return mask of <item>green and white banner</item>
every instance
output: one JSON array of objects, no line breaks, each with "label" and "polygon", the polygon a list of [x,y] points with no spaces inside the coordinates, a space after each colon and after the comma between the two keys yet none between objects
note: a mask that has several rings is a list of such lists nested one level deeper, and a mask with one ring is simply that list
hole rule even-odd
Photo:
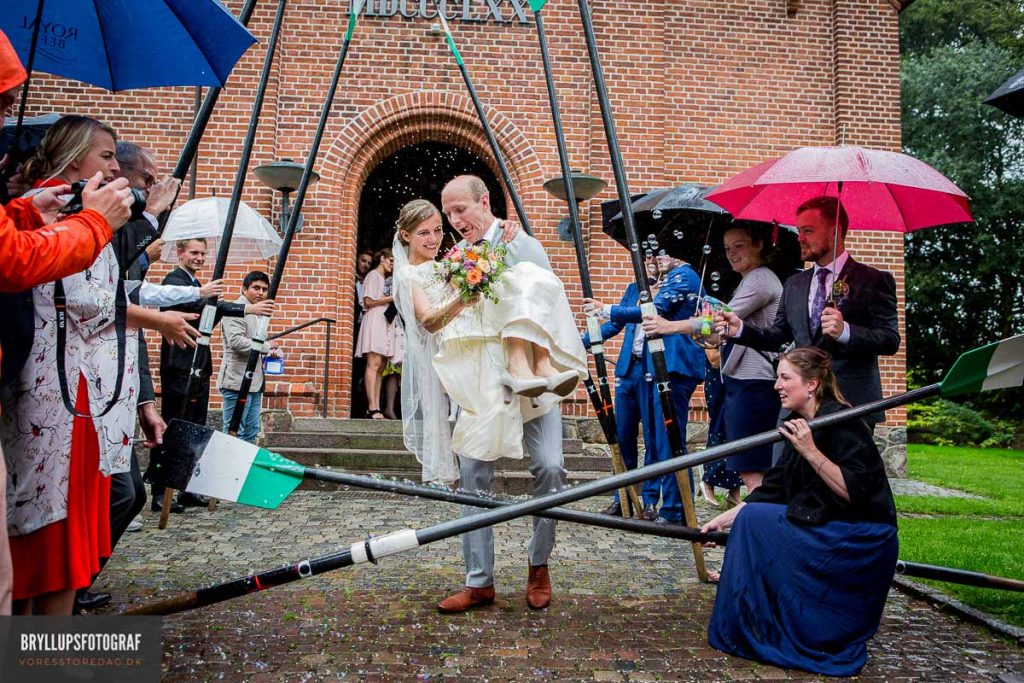
[{"label": "green and white banner", "polygon": [[276,508],[302,482],[304,467],[269,451],[217,431],[212,431],[211,437],[199,459],[187,488],[188,492],[253,506],[271,509]]}]

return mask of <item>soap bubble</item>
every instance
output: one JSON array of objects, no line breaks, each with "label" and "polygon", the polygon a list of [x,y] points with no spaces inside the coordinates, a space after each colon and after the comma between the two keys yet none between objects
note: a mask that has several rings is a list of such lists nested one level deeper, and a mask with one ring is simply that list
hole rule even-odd
[{"label": "soap bubble", "polygon": [[654,209],[651,214],[651,215],[654,220],[658,220],[662,218],[662,213],[659,209]]},{"label": "soap bubble", "polygon": [[683,231],[682,231],[678,229],[674,230],[673,235],[676,239],[681,239],[685,236],[684,235]]},{"label": "soap bubble", "polygon": [[705,244],[702,249],[703,253],[706,255],[710,254],[712,252],[712,248],[709,244]]},{"label": "soap bubble", "polygon": [[713,283],[711,286],[711,291],[716,292],[718,292],[720,288],[718,283]]},{"label": "soap bubble", "polygon": [[720,280],[721,276],[719,272],[718,271],[715,271],[711,272],[710,277],[713,282],[717,282]]},{"label": "soap bubble", "polygon": [[644,378],[645,382],[652,382],[654,378],[653,374],[651,373],[645,373]]}]

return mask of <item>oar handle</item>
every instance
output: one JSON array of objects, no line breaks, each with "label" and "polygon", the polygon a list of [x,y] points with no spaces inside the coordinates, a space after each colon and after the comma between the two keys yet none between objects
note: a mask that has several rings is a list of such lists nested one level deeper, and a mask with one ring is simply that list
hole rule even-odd
[{"label": "oar handle", "polygon": [[133,608],[126,611],[125,614],[133,616],[154,615],[166,615],[189,610],[201,606],[198,601],[197,592],[193,591],[168,598],[159,602],[141,605]]}]

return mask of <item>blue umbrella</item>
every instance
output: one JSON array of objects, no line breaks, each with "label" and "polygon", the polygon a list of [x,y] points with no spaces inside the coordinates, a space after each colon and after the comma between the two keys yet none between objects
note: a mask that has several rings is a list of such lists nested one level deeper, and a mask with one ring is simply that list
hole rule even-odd
[{"label": "blue umbrella", "polygon": [[[241,55],[256,41],[243,25],[217,0],[45,0],[32,69],[93,84],[112,91],[165,86],[222,86]],[[0,28],[9,38],[24,62],[28,64],[39,0],[4,0],[4,9],[0,16]]]}]

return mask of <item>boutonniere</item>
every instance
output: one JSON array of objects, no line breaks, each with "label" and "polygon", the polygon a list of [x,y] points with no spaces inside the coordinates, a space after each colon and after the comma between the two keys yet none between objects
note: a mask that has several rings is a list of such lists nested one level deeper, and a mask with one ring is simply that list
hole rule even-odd
[{"label": "boutonniere", "polygon": [[850,287],[847,281],[847,275],[842,275],[833,282],[832,286],[831,297],[833,304],[837,307],[841,306],[847,299],[850,293]]}]

